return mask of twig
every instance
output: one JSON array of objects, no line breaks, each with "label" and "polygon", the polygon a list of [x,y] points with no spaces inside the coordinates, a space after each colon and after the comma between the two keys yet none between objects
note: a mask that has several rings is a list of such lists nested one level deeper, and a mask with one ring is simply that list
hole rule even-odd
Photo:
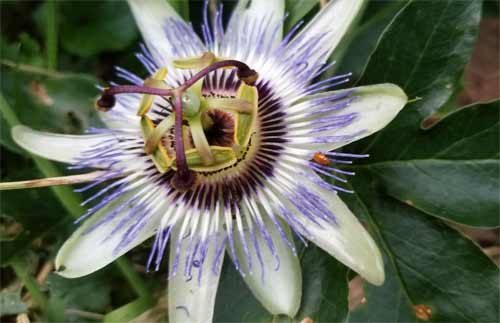
[{"label": "twig", "polygon": [[0,183],[0,190],[10,190],[19,189],[36,188],[53,186],[64,185],[69,185],[81,183],[90,182],[100,177],[107,173],[103,171],[96,171],[88,173],[76,175],[64,176],[48,178],[31,180],[11,182],[6,182]]}]

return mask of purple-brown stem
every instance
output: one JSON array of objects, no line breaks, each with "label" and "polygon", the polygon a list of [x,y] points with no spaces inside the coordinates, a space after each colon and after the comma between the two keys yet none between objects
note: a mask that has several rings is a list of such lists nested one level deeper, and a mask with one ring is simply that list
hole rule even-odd
[{"label": "purple-brown stem", "polygon": [[182,93],[183,92],[176,90],[174,95],[175,127],[175,143],[176,161],[177,171],[172,179],[172,185],[177,189],[183,191],[190,189],[194,184],[196,180],[196,174],[188,168],[185,152],[184,146],[182,125],[183,125]]}]

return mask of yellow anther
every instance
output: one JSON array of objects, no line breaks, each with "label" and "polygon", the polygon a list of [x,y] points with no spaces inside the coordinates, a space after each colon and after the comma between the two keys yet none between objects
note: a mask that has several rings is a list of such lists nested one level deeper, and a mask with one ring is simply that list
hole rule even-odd
[{"label": "yellow anther", "polygon": [[252,103],[248,101],[240,99],[226,98],[205,98],[202,103],[204,108],[209,109],[213,109],[230,110],[234,112],[243,113],[252,113],[253,109]]},{"label": "yellow anther", "polygon": [[[236,163],[237,159],[233,151],[230,147],[210,146],[211,152],[214,158],[214,164],[209,166],[205,165],[202,158],[197,149],[191,149],[186,151],[186,158],[189,169],[199,172],[212,172],[217,171],[230,166]],[[172,167],[175,171],[177,169],[174,158],[172,163]]]},{"label": "yellow anther", "polygon": [[[151,155],[152,160],[156,167],[160,173],[164,173],[172,166],[172,161],[168,155],[166,150],[161,141],[157,146],[157,148]],[[143,134],[144,138],[150,138],[155,127],[152,121],[146,116],[141,117],[141,127]]]},{"label": "yellow anther", "polygon": [[215,160],[211,150],[207,139],[203,129],[200,114],[196,117],[188,120],[191,131],[192,139],[198,153],[201,158],[203,165],[208,166],[214,164]]},{"label": "yellow anther", "polygon": [[216,61],[216,57],[213,53],[209,52],[205,52],[199,57],[193,57],[181,59],[177,59],[173,61],[173,65],[175,68],[184,69],[202,69],[212,64]]},{"label": "yellow anther", "polygon": [[[165,89],[168,88],[164,80],[167,75],[167,70],[165,67],[161,67],[152,77],[148,78],[144,81],[144,85],[148,87],[152,87]],[[146,94],[142,97],[137,115],[142,116],[146,114],[150,109],[154,100],[154,95]]]},{"label": "yellow anther", "polygon": [[149,154],[153,153],[157,148],[164,134],[172,128],[175,122],[175,115],[172,113],[160,122],[150,133],[150,137],[145,137],[146,141],[145,146],[145,153]]},{"label": "yellow anther", "polygon": [[254,129],[258,110],[258,91],[256,87],[243,84],[239,88],[236,95],[236,99],[245,101],[249,103],[251,107],[249,113],[238,113],[237,123],[235,134],[235,142],[241,147],[246,147],[248,144],[252,133]]}]

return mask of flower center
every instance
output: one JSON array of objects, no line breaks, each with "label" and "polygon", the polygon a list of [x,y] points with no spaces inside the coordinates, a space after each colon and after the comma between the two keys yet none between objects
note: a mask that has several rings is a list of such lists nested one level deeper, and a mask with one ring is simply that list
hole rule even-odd
[{"label": "flower center", "polygon": [[[174,61],[174,66],[179,68],[202,69],[178,88],[168,88],[164,80],[168,71],[164,68],[159,69],[151,78],[146,79],[143,86],[119,86],[106,89],[97,103],[97,109],[108,111],[115,103],[114,95],[121,93],[143,93],[137,114],[141,117],[141,127],[145,144],[144,151],[151,159],[159,172],[164,173],[170,170],[176,172],[171,180],[172,186],[180,191],[190,190],[195,184],[199,173],[214,173],[234,165],[246,155],[252,134],[255,130],[258,108],[258,91],[254,85],[258,74],[242,62],[231,60],[219,60],[209,52],[198,58],[192,58]],[[217,93],[203,93],[204,83],[209,73],[215,73],[218,69],[236,68],[236,74],[240,81],[232,93],[224,95]],[[152,119],[146,114],[152,109],[155,96],[163,97],[172,108],[172,112],[160,119]]]}]

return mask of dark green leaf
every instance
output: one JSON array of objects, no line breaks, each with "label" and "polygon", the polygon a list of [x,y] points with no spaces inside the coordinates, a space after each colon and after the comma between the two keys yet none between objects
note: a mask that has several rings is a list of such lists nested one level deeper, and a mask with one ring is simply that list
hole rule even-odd
[{"label": "dark green leaf", "polygon": [[364,288],[365,299],[364,303],[358,306],[349,316],[349,322],[401,322],[409,323],[416,322],[414,311],[411,303],[406,292],[401,284],[394,267],[386,259],[385,271],[386,277],[384,284],[380,287],[365,283]]},{"label": "dark green leaf", "polygon": [[[308,316],[316,322],[340,322],[346,319],[348,311],[348,301],[347,268],[314,245],[311,245],[300,252],[303,277],[303,291],[301,307],[294,320],[300,321]],[[227,263],[224,267],[217,297],[214,322],[264,322],[279,321],[289,322],[293,319],[282,316],[274,317],[266,311],[249,290],[231,263]]]},{"label": "dark green leaf", "polygon": [[66,308],[69,308],[83,310],[94,312],[104,312],[110,302],[110,283],[102,271],[81,278],[71,279],[64,278],[56,274],[50,274],[47,283],[52,297],[55,297],[62,301]]},{"label": "dark green leaf", "polygon": [[66,51],[78,56],[89,57],[107,51],[116,51],[124,49],[133,44],[136,40],[138,36],[137,28],[126,2],[122,1],[110,1],[106,1],[92,2],[91,6],[88,2],[72,1],[59,2],[59,16],[61,20],[59,27],[62,45]]},{"label": "dark green leaf", "polygon": [[342,322],[347,318],[348,310],[348,291],[347,268],[332,257],[313,245],[308,246],[310,247],[305,248],[301,257],[301,263],[303,275],[303,291],[301,307],[295,319],[299,322],[307,317],[311,318],[315,322]]},{"label": "dark green leaf", "polygon": [[365,172],[359,172],[353,183],[356,190],[365,204],[367,216],[383,243],[379,243],[384,249],[401,283],[413,305],[425,305],[432,311],[431,320],[435,322],[495,322],[499,320],[498,306],[500,299],[498,287],[500,283],[498,267],[471,241],[435,218],[429,217],[415,209],[387,197],[381,193],[382,189],[373,181],[368,181],[370,175]]},{"label": "dark green leaf", "polygon": [[[41,130],[63,133],[81,133],[89,127],[97,127],[102,126],[94,107],[94,101],[98,94],[96,87],[97,81],[94,77],[83,74],[56,74],[50,77],[42,77],[11,70],[6,70],[2,75],[2,90],[8,102],[12,107],[22,124]],[[8,125],[5,124],[3,132],[7,135],[4,141],[12,144]]]},{"label": "dark green leaf", "polygon": [[21,297],[21,291],[19,290],[14,292],[4,291],[0,292],[0,316],[17,314],[20,313],[25,313],[27,310],[27,306],[22,302]]},{"label": "dark green leaf", "polygon": [[477,0],[469,1],[444,0],[439,1],[410,1],[385,30],[375,50],[371,56],[360,83],[365,84],[371,84],[387,82],[399,85],[403,88],[410,98],[421,97],[412,107],[418,111],[422,118],[432,113],[446,102],[457,86],[472,52],[478,29],[481,12],[482,1]]},{"label": "dark green leaf", "polygon": [[[7,264],[12,258],[30,247],[33,240],[53,231],[56,227],[67,225],[71,220],[66,217],[66,213],[58,202],[49,188],[39,189],[2,191],[1,195],[2,223],[2,233],[3,235],[1,245],[2,265]],[[6,151],[2,151],[1,181],[7,181],[22,180],[34,178],[41,178],[42,176],[29,159],[24,158]]]},{"label": "dark green leaf", "polygon": [[500,226],[499,212],[500,180],[500,160],[492,160],[450,161],[431,159],[427,160],[420,160],[382,163],[373,165],[369,167],[382,181],[387,190],[387,193],[412,206],[422,210],[427,213],[467,225],[482,227],[495,227]]},{"label": "dark green leaf", "polygon": [[226,261],[223,268],[216,298],[214,318],[214,322],[271,322],[273,317],[268,313],[254,296],[248,288],[238,272],[234,269],[234,265],[230,261]]},{"label": "dark green leaf", "polygon": [[[370,0],[364,12],[364,16],[358,26],[352,30],[352,34],[349,35],[349,43],[342,53],[336,57],[338,63],[325,73],[325,78],[336,74],[353,73],[352,79],[356,80],[360,78],[367,61],[370,55],[376,47],[378,38],[392,20],[397,12],[406,4],[407,0],[387,1]],[[344,48],[345,39],[338,45]]]},{"label": "dark green leaf", "polygon": [[[500,197],[500,163],[498,159],[500,147],[500,105],[498,101],[487,104],[476,105],[458,110],[429,130],[421,130],[415,123],[413,128],[408,127],[403,135],[396,137],[391,145],[376,145],[369,150],[373,163],[367,166],[381,181],[389,194],[427,213],[467,225],[483,227],[492,227],[499,226]],[[394,160],[378,161],[380,157],[394,157]],[[412,139],[403,144],[400,137]]]}]

